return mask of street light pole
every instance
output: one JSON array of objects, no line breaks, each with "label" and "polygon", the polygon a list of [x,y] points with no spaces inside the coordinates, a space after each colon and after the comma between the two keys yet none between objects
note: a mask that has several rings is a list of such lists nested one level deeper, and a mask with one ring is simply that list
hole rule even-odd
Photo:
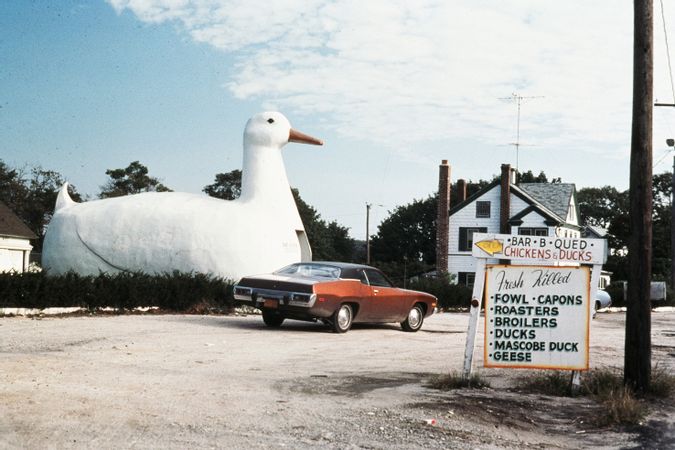
[{"label": "street light pole", "polygon": [[[671,289],[675,289],[675,155],[673,161],[673,170],[671,190]],[[669,145],[674,143],[673,139],[669,139]]]}]

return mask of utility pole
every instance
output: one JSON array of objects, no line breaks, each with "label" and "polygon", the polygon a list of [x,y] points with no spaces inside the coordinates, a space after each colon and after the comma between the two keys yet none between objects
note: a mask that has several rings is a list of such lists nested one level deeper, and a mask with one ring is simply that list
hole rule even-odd
[{"label": "utility pole", "polygon": [[[675,219],[675,155],[673,161],[673,168],[671,184],[671,256],[671,289],[675,289]],[[671,138],[666,139],[666,143],[669,147],[673,147],[675,150],[675,139]],[[668,106],[675,106],[675,104],[671,104],[673,105]]]},{"label": "utility pole", "polygon": [[372,204],[368,203],[366,203],[366,264],[370,265],[370,249],[369,228],[369,221],[370,211]]},{"label": "utility pole", "polygon": [[[671,289],[675,289],[675,263],[673,263],[675,260],[675,158],[674,156],[673,165],[673,170],[671,186]],[[666,141],[667,146],[675,148],[675,139],[669,137]],[[655,106],[668,106],[675,107],[675,104],[671,104],[655,103]]]},{"label": "utility pole", "polygon": [[630,169],[630,222],[628,291],[626,321],[624,373],[624,383],[638,391],[646,391],[649,387],[651,375],[651,343],[650,338],[651,324],[650,294],[652,251],[652,137],[653,71],[653,0],[634,0],[634,56],[632,127]]}]

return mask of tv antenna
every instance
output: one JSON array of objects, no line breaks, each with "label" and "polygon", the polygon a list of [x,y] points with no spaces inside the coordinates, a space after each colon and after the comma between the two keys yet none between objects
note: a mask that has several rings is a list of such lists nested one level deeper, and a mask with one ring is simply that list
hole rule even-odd
[{"label": "tv antenna", "polygon": [[511,96],[507,97],[499,98],[500,100],[515,101],[517,105],[517,119],[516,142],[507,144],[516,147],[516,172],[518,172],[519,164],[519,148],[524,145],[520,143],[520,128],[521,106],[522,101],[532,99],[544,98],[544,96],[522,96],[512,92]]}]

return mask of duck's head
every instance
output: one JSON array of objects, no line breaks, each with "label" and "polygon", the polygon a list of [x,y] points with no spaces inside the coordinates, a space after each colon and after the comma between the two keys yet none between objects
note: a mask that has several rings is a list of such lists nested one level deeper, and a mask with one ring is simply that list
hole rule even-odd
[{"label": "duck's head", "polygon": [[278,112],[263,112],[255,115],[248,120],[244,132],[244,141],[245,145],[251,145],[280,148],[289,142],[295,142],[316,145],[323,145],[322,141],[293,129],[288,120],[284,115]]}]

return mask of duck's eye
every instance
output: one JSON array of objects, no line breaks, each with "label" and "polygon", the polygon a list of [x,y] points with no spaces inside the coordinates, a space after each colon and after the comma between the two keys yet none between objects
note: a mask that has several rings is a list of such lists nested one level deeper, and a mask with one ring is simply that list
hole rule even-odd
[{"label": "duck's eye", "polygon": [[266,121],[271,124],[274,123],[274,119],[272,118],[270,118]]}]

